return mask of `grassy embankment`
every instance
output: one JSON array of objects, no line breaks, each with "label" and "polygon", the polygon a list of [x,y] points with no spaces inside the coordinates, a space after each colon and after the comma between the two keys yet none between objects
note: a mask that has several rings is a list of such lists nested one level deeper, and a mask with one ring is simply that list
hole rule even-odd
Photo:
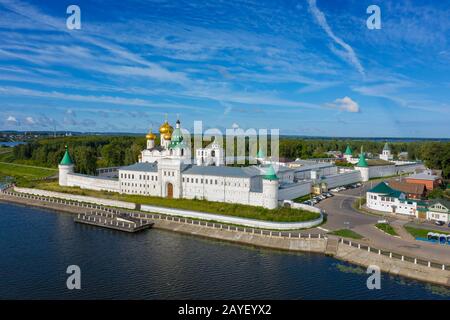
[{"label": "grassy embankment", "polygon": [[363,239],[364,237],[356,232],[349,229],[342,229],[334,231],[333,231],[328,234],[330,234],[346,238],[359,239]]},{"label": "grassy embankment", "polygon": [[138,195],[129,195],[112,192],[102,191],[87,190],[76,187],[60,187],[56,181],[36,181],[29,183],[21,184],[21,186],[27,187],[31,187],[44,190],[68,193],[80,195],[97,197],[136,203],[189,210],[247,218],[261,220],[281,222],[298,222],[312,220],[319,218],[319,213],[305,211],[303,210],[283,207],[271,210],[259,207],[237,204],[214,202],[204,200],[190,199],[172,199],[157,197]]},{"label": "grassy embankment", "polygon": [[22,164],[13,162],[12,150],[9,151],[10,148],[0,148],[0,181],[2,181],[9,177],[13,178],[16,183],[28,183],[36,179],[40,179],[53,176],[57,173],[57,169]]},{"label": "grassy embankment", "polygon": [[376,226],[375,227],[384,232],[390,235],[394,236],[398,236],[398,235],[394,228],[390,225],[386,223],[378,223],[374,225]]},{"label": "grassy embankment", "polygon": [[416,238],[418,237],[423,238],[427,238],[427,236],[428,232],[432,232],[442,234],[450,234],[449,232],[439,231],[441,230],[424,229],[416,228],[408,226],[404,226],[404,227],[408,233],[409,232],[412,236]]},{"label": "grassy embankment", "polygon": [[291,201],[298,203],[303,203],[303,202],[311,199],[312,197],[311,193],[294,199]]}]

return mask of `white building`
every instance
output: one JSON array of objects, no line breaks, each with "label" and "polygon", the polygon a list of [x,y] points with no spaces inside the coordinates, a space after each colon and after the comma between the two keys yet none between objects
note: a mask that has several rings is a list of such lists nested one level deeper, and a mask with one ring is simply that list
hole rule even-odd
[{"label": "white building", "polygon": [[174,198],[199,199],[214,201],[276,208],[280,201],[294,199],[311,193],[313,185],[319,184],[331,188],[368,180],[372,175],[362,152],[356,169],[338,169],[333,162],[316,160],[298,160],[282,165],[266,156],[260,150],[256,156],[259,165],[243,167],[226,166],[224,149],[214,142],[207,147],[194,150],[195,160],[192,162],[190,142],[183,135],[180,121],[177,120],[175,129],[166,121],[159,127],[160,145],[155,145],[156,135],[150,131],[146,136],[147,141],[146,148],[141,152],[138,163],[127,166],[115,168],[100,168],[96,176],[74,173],[74,165],[67,149],[59,167],[59,184],[63,186],[79,187],[84,189],[101,190],[120,193]]},{"label": "white building", "polygon": [[379,157],[381,159],[386,161],[390,161],[393,160],[393,155],[391,154],[391,150],[387,142],[386,142],[383,148],[382,152]]},{"label": "white building", "polygon": [[366,198],[366,206],[371,209],[383,212],[398,214],[402,214],[410,216],[416,217],[417,213],[418,207],[417,201],[407,199],[405,194],[388,186],[388,184],[384,182],[381,182],[373,188],[367,191]]}]

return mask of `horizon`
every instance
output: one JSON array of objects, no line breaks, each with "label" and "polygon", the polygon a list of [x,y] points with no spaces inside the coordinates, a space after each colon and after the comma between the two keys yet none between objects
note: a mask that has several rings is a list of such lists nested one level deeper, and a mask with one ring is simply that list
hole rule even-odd
[{"label": "horizon", "polygon": [[[305,135],[293,134],[280,134],[279,136],[280,138],[287,137],[291,138],[320,139],[329,139],[346,140],[350,139],[377,140],[413,140],[411,141],[420,140],[443,141],[450,141],[450,138],[440,137],[405,137],[397,136],[399,137],[389,136],[322,136]],[[0,133],[3,134],[11,132],[26,134],[30,134],[43,133],[51,135],[52,134],[78,134],[82,136],[85,135],[103,135],[107,136],[118,135],[129,135],[140,136],[144,137],[147,132],[111,132],[103,131],[105,132],[95,131],[66,131],[36,130],[26,130],[22,131],[18,130],[0,130]],[[209,134],[202,133],[203,136],[208,136]],[[60,138],[61,136],[55,137]]]},{"label": "horizon", "polygon": [[[207,127],[225,128],[237,123],[242,128],[280,128],[280,136],[386,139],[449,139],[450,88],[449,9],[444,3],[423,1],[385,1],[381,3],[348,0],[339,3],[311,0],[290,2],[253,1],[225,3],[192,1],[188,3],[177,1],[128,1],[124,3],[106,3],[100,0],[75,2],[81,11],[81,29],[69,30],[66,25],[68,1],[52,2],[0,0],[0,99],[0,130],[77,132],[137,134],[159,126],[168,113],[171,124],[178,115],[185,124],[202,117]],[[381,11],[381,29],[370,30],[366,25],[368,5],[377,4]]]}]

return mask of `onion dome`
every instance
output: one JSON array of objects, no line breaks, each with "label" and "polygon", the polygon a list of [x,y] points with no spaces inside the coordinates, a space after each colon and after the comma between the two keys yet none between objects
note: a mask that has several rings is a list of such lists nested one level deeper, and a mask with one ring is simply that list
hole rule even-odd
[{"label": "onion dome", "polygon": [[156,135],[152,133],[152,131],[151,129],[147,135],[146,134],[146,139],[149,140],[154,140],[156,139]]},{"label": "onion dome", "polygon": [[162,135],[165,140],[170,140],[171,139],[171,135],[170,131]]},{"label": "onion dome", "polygon": [[270,165],[267,169],[264,176],[263,175],[263,179],[270,180],[278,180],[278,178],[272,165]]},{"label": "onion dome", "polygon": [[60,163],[60,165],[71,165],[73,164],[72,160],[68,151],[68,147],[66,144],[65,149],[65,153]]},{"label": "onion dome", "polygon": [[180,122],[181,121],[177,120],[176,125],[176,127],[172,134],[171,141],[171,142],[175,143],[179,143],[183,141],[183,136],[180,127]]},{"label": "onion dome", "polygon": [[169,133],[169,132],[171,129],[171,127],[173,131],[173,128],[169,125],[169,124],[167,120],[160,126],[159,130],[160,134],[164,134]]}]

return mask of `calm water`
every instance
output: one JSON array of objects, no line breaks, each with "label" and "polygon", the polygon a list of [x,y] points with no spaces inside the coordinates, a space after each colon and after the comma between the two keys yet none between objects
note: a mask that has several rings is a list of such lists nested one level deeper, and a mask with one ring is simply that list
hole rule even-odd
[{"label": "calm water", "polygon": [[16,145],[26,144],[26,142],[1,142],[0,140],[0,146],[13,147],[18,146]]},{"label": "calm water", "polygon": [[[154,229],[132,235],[73,223],[70,215],[21,206],[0,203],[0,299],[96,299],[322,299],[450,299],[450,290],[399,278],[383,275],[381,290],[367,290],[364,270],[319,254],[293,254],[226,243]],[[82,273],[82,290],[72,291],[66,289],[66,267],[73,264],[79,265]]]}]

